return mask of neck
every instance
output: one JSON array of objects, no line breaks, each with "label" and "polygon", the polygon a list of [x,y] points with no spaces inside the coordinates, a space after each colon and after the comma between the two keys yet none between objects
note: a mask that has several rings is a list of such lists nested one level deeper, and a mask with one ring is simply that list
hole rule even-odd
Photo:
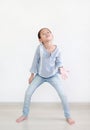
[{"label": "neck", "polygon": [[46,42],[42,44],[46,47],[45,48],[49,49],[47,48],[49,48],[54,44],[51,42]]}]

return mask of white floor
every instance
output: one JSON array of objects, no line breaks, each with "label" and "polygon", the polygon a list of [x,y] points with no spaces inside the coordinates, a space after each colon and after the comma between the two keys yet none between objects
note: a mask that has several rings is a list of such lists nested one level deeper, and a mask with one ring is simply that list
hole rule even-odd
[{"label": "white floor", "polygon": [[70,106],[71,114],[73,118],[76,122],[75,124],[71,126],[66,122],[63,114],[63,110],[61,104],[57,103],[31,103],[29,118],[29,119],[21,123],[16,123],[15,119],[21,115],[22,108],[22,104],[11,104],[3,103],[5,104],[0,104],[0,130],[90,130],[90,105],[88,104],[73,104],[75,105],[70,104]]}]

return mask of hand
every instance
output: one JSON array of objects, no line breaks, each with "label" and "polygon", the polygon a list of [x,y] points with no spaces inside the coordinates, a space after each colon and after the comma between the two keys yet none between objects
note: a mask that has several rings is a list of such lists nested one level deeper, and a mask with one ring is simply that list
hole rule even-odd
[{"label": "hand", "polygon": [[31,83],[34,78],[34,74],[31,74],[31,75],[28,82],[29,82],[29,85]]},{"label": "hand", "polygon": [[70,72],[66,70],[62,67],[61,69],[60,67],[60,71],[62,79],[64,79],[64,80],[68,78],[68,72]]}]

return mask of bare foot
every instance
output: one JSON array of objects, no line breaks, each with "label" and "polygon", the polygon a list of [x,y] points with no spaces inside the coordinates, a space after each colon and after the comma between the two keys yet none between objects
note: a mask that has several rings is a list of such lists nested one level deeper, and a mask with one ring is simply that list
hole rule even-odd
[{"label": "bare foot", "polygon": [[66,120],[68,123],[69,124],[71,125],[76,123],[75,122],[73,119],[69,118],[68,118]]},{"label": "bare foot", "polygon": [[27,120],[28,117],[22,116],[20,117],[15,121],[18,123],[23,122],[21,121]]}]

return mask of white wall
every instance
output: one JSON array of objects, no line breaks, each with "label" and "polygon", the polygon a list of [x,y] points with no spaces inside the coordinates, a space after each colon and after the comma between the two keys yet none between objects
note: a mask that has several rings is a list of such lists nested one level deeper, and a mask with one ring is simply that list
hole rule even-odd
[{"label": "white wall", "polygon": [[[38,41],[37,34],[38,30],[43,27],[47,27],[50,28],[54,35],[54,42],[61,45],[62,51],[64,67],[70,70],[69,78],[65,81],[62,81],[63,86],[68,97],[69,102],[86,102],[90,101],[89,90],[90,92],[89,83],[89,57],[88,59],[89,51],[89,46],[90,38],[89,40],[90,28],[89,16],[90,8],[90,1],[88,0],[31,0],[14,0],[16,1],[8,0],[0,0],[0,102],[22,102],[24,98],[24,94],[28,85],[29,70],[31,66],[36,47],[39,43]],[[60,101],[60,100],[56,92],[49,84],[45,83],[38,88],[35,92],[32,97],[32,101],[42,101],[47,102]]]}]

